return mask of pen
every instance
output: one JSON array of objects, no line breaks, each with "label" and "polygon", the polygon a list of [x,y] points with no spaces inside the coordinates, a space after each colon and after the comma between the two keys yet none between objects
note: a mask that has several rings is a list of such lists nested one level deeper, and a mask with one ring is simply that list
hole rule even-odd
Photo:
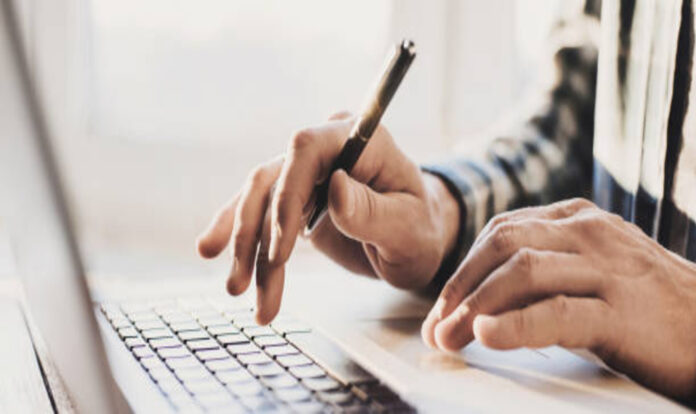
[{"label": "pen", "polygon": [[342,169],[349,174],[375,131],[387,107],[415,57],[415,44],[409,40],[404,40],[399,44],[397,44],[379,81],[374,92],[360,116],[355,123],[341,151],[333,163],[327,179],[316,188],[316,200],[314,208],[307,221],[307,233],[312,231],[326,214],[328,201],[328,190],[330,179],[334,171]]}]

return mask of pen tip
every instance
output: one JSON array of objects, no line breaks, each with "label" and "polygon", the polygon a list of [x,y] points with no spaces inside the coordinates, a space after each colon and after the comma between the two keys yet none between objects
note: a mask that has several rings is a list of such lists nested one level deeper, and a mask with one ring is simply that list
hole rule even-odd
[{"label": "pen tip", "polygon": [[410,55],[414,55],[415,53],[415,43],[412,41],[408,39],[404,39],[401,45],[402,49],[406,50]]}]

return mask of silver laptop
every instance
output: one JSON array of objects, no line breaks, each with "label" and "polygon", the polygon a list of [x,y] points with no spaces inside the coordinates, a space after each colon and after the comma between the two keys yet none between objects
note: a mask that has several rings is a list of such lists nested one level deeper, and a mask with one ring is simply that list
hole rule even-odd
[{"label": "silver laptop", "polygon": [[[0,11],[0,134],[2,138],[0,161],[4,166],[2,188],[10,190],[4,212],[9,219],[13,245],[32,315],[78,411],[88,413],[124,412],[209,411],[240,412],[258,411],[279,412],[372,411],[413,411],[411,407],[390,389],[338,351],[332,344],[301,322],[283,314],[270,326],[259,326],[254,322],[252,310],[245,301],[223,300],[197,296],[153,301],[93,304],[87,286],[83,267],[39,99],[31,79],[13,4],[10,0],[2,0]],[[332,359],[331,366],[320,363],[322,358]]]},{"label": "silver laptop", "polygon": [[[128,412],[250,412],[375,412],[526,411],[551,410],[567,412],[606,411],[684,412],[683,408],[576,354],[559,348],[494,352],[474,343],[458,353],[445,354],[426,349],[418,334],[422,314],[387,314],[316,327],[284,314],[269,326],[256,326],[247,302],[198,296],[147,301],[95,303],[89,292],[57,166],[36,90],[32,82],[11,0],[0,0],[0,189],[6,196],[0,204],[1,215],[8,218],[13,246],[28,301],[29,309],[77,411],[87,413]],[[405,301],[394,307],[416,309]]]}]

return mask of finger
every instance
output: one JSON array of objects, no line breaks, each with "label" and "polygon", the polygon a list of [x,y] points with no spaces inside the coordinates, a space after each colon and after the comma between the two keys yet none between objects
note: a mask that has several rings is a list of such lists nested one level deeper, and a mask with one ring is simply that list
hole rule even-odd
[{"label": "finger", "polygon": [[248,178],[237,206],[232,234],[233,258],[232,268],[227,281],[227,291],[233,295],[239,295],[247,289],[251,281],[259,236],[264,215],[267,209],[269,196],[272,187],[278,176],[282,159],[277,159],[269,163],[261,166],[254,170]]},{"label": "finger", "polygon": [[536,348],[558,345],[568,348],[587,348],[593,350],[601,349],[607,342],[612,331],[613,313],[611,307],[601,299],[589,298],[569,298],[561,295],[532,305],[524,309],[507,312],[497,316],[479,315],[474,321],[474,331],[476,338],[488,347],[504,350],[523,347]]},{"label": "finger", "polygon": [[318,128],[299,131],[293,138],[279,178],[277,187],[272,200],[272,214],[271,218],[272,228],[270,244],[270,261],[277,265],[283,264],[288,258],[293,248],[302,223],[303,210],[309,199],[319,178],[326,174],[332,161],[340,151],[342,144],[348,136],[350,126],[348,122],[342,121],[332,121]]},{"label": "finger", "polygon": [[412,223],[407,219],[411,214],[413,196],[405,193],[379,193],[373,190],[367,185],[354,180],[344,170],[338,170],[332,174],[329,189],[329,213],[333,222],[340,231],[349,237],[358,241],[375,245],[379,251],[392,249],[394,245],[402,243],[412,229]]},{"label": "finger", "polygon": [[284,283],[284,265],[280,265],[274,264],[269,261],[269,251],[271,232],[271,214],[269,209],[265,215],[260,238],[258,254],[256,258],[256,280],[257,294],[256,321],[261,325],[265,325],[271,322],[278,312],[280,308]]},{"label": "finger", "polygon": [[477,245],[480,240],[485,239],[486,236],[502,224],[507,223],[517,222],[528,219],[536,219],[557,220],[570,217],[582,210],[597,208],[594,204],[586,199],[580,198],[572,198],[574,199],[565,200],[544,206],[526,207],[500,214],[492,218],[486,225],[479,234],[472,247]]},{"label": "finger", "polygon": [[375,277],[377,276],[374,271],[363,249],[363,244],[353,239],[347,237],[337,230],[332,220],[322,220],[311,234],[310,240],[313,246],[341,266],[354,273]]},{"label": "finger", "polygon": [[212,258],[217,256],[228,245],[234,223],[234,218],[237,204],[241,194],[238,193],[217,213],[209,226],[197,239],[197,249],[200,255],[205,258]]},{"label": "finger", "polygon": [[[427,317],[423,329],[427,328],[432,329],[452,312],[466,296],[492,272],[518,251],[523,248],[564,252],[574,252],[573,242],[563,232],[560,226],[551,221],[538,219],[528,219],[515,222],[503,223],[493,231],[477,246],[473,247],[454,275],[445,285],[435,305]],[[429,345],[434,345],[434,331],[424,332],[424,339]]]},{"label": "finger", "polygon": [[334,113],[330,116],[329,116],[328,120],[332,121],[335,120],[343,120],[354,117],[353,116],[353,114],[349,111],[345,110]]},{"label": "finger", "polygon": [[593,270],[580,255],[522,249],[503,265],[497,269],[447,317],[435,326],[435,342],[439,348],[450,350],[460,349],[474,339],[472,327],[474,318],[479,314],[494,315],[522,307],[526,304],[561,294],[572,296],[599,296],[603,290],[603,277]]}]

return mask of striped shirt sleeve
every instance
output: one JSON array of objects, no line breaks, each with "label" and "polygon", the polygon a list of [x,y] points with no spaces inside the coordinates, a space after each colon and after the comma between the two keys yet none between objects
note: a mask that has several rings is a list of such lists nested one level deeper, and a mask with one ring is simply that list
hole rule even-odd
[{"label": "striped shirt sleeve", "polygon": [[552,39],[558,45],[554,50],[554,68],[555,80],[544,95],[543,104],[532,108],[522,120],[505,129],[506,133],[490,137],[490,143],[483,153],[461,153],[436,164],[424,166],[424,170],[441,178],[460,203],[460,232],[456,248],[444,261],[434,283],[441,285],[449,278],[468,251],[475,238],[490,218],[499,213],[526,206],[546,204],[569,197],[590,195],[592,176],[592,149],[597,58],[597,46],[590,34],[598,31],[598,11],[586,6],[582,15],[569,21],[560,21]]}]

